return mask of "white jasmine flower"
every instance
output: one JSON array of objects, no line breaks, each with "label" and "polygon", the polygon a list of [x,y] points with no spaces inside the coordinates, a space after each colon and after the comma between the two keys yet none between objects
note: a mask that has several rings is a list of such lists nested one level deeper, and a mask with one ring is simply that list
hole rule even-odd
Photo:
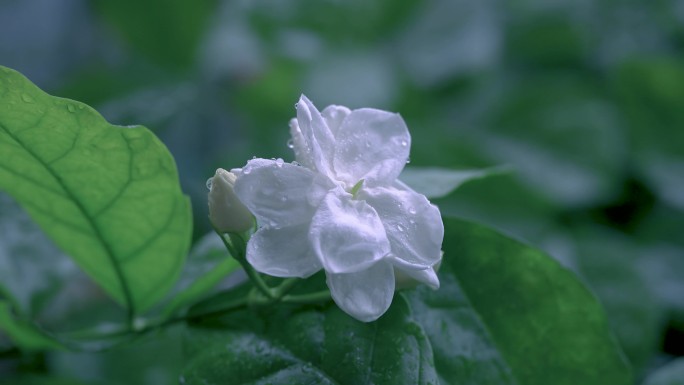
[{"label": "white jasmine flower", "polygon": [[342,310],[361,321],[370,322],[381,316],[390,306],[395,289],[395,270],[436,289],[440,284],[433,268],[441,259],[441,247],[444,230],[439,210],[422,195],[415,192],[397,179],[408,159],[411,139],[403,119],[397,114],[366,108],[351,111],[343,106],[329,106],[320,113],[303,94],[297,106],[297,116],[290,124],[296,163],[291,164],[278,160],[253,159],[242,169],[233,170],[238,176],[235,186],[236,195],[256,217],[260,228],[250,239],[247,249],[247,261],[258,271],[278,277],[307,277],[324,268],[333,299]]}]

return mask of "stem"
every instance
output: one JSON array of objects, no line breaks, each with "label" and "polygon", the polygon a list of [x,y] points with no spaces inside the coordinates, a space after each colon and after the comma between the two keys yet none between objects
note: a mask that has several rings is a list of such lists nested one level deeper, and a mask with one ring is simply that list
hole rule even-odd
[{"label": "stem", "polygon": [[232,255],[234,259],[238,261],[245,271],[249,278],[260,291],[268,298],[275,298],[270,287],[268,287],[259,274],[246,260],[245,255],[245,248],[246,242],[242,235],[233,233],[228,234],[231,242],[228,242],[224,235],[219,232],[215,229],[216,233],[218,234],[225,246]]},{"label": "stem", "polygon": [[274,289],[274,297],[277,299],[281,299],[297,285],[302,281],[297,278],[286,278],[280,285]]},{"label": "stem", "polygon": [[285,303],[300,304],[310,304],[322,302],[326,302],[331,300],[331,294],[329,290],[322,291],[313,293],[297,295],[286,295],[280,300]]}]

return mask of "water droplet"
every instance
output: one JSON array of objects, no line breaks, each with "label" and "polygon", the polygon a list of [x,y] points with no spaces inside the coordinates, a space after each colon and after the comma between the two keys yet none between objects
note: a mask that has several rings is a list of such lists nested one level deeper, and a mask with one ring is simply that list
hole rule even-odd
[{"label": "water droplet", "polygon": [[412,159],[408,158],[407,157],[406,164],[408,164],[412,161],[410,160]]},{"label": "water droplet", "polygon": [[295,109],[299,108],[298,107],[298,103],[295,103],[294,106]]},{"label": "water droplet", "polygon": [[282,168],[283,164],[284,164],[284,160],[281,158],[279,158],[275,160],[275,163],[277,167]]},{"label": "water droplet", "polygon": [[252,159],[256,159],[258,157],[254,156],[253,155]]},{"label": "water droplet", "polygon": [[409,220],[410,224],[415,224],[415,220],[411,219]]},{"label": "water droplet", "polygon": [[242,172],[245,175],[247,175],[251,173],[251,167],[245,167]]},{"label": "water droplet", "polygon": [[212,186],[212,184],[213,178],[209,178],[206,182],[206,186],[208,190],[211,190]]},{"label": "water droplet", "polygon": [[405,230],[404,226],[400,225],[402,224],[397,224],[397,226],[396,227],[398,231],[403,232]]},{"label": "water droplet", "polygon": [[22,100],[27,103],[34,103],[34,99],[29,95],[25,93],[24,92],[21,96]]},{"label": "water droplet", "polygon": [[74,106],[70,104],[67,104],[67,109],[68,111],[73,113],[76,110]]},{"label": "water droplet", "polygon": [[417,211],[414,207],[410,207],[408,211],[409,211],[409,213],[414,215],[418,212]]},{"label": "water droplet", "polygon": [[400,144],[401,144],[402,147],[406,147],[408,144],[409,143],[405,140],[401,140]]},{"label": "water droplet", "polygon": [[288,148],[292,149],[294,148],[294,144],[293,139],[289,139],[286,144]]}]

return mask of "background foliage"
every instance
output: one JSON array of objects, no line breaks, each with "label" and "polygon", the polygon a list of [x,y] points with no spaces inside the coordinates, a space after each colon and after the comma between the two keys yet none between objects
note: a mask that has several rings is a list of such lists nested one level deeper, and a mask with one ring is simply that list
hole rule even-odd
[{"label": "background foliage", "polygon": [[[293,104],[303,91],[321,108],[332,102],[353,107],[371,106],[401,112],[413,135],[411,165],[468,168],[510,165],[518,172],[467,184],[455,193],[435,201],[446,216],[459,216],[481,221],[540,247],[582,276],[606,308],[612,327],[641,380],[684,351],[684,179],[684,10],[677,0],[529,1],[506,2],[491,0],[383,1],[161,1],[7,0],[0,2],[0,64],[19,70],[47,92],[85,102],[116,124],[140,123],[155,131],[176,158],[182,185],[193,201],[195,238],[207,233],[205,180],[219,167],[239,167],[253,156],[292,159],[287,142],[287,122],[294,114]],[[11,254],[21,253],[28,262],[49,255],[44,275],[26,268],[15,284],[26,287],[26,307],[54,325],[77,318],[90,325],[97,316],[105,320],[114,307],[45,239],[10,198],[1,197],[0,275]],[[0,363],[0,374],[41,373],[75,380],[133,384],[173,382],[179,374],[179,333],[172,329],[132,346],[96,356],[62,352]],[[157,352],[155,362],[149,362],[149,351]],[[660,382],[657,372],[647,383]]]}]

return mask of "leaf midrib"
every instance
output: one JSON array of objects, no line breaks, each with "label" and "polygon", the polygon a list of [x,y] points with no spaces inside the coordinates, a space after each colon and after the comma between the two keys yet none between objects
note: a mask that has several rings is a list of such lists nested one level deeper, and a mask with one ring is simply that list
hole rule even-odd
[{"label": "leaf midrib", "polygon": [[[94,218],[90,216],[85,208],[68,187],[64,183],[54,170],[15,135],[4,125],[0,123],[0,128],[28,154],[36,160],[40,165],[46,169],[66,195],[65,198],[73,202],[94,232],[94,236],[102,245],[106,255],[114,271],[123,293],[127,309],[127,317],[130,324],[135,316],[135,305],[133,301],[132,295],[123,271],[118,263],[115,255],[111,247],[104,237]],[[36,128],[35,124],[30,128]],[[23,178],[31,182],[30,179]],[[69,152],[73,150],[73,146],[72,148]]]}]

